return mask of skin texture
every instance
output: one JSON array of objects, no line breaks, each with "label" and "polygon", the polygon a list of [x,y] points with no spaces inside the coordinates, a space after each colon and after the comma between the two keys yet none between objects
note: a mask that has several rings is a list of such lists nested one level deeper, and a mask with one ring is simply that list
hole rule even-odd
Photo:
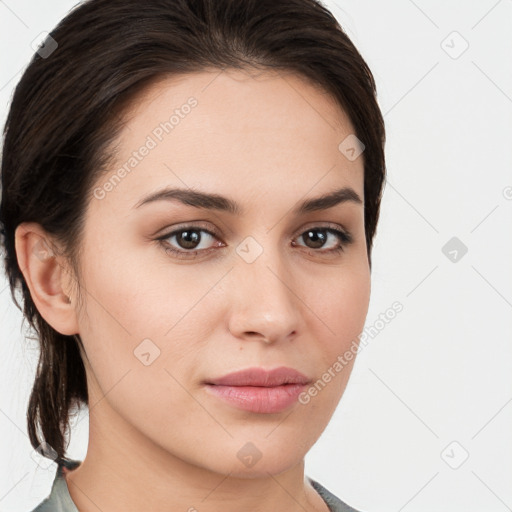
[{"label": "skin texture", "polygon": [[[248,71],[217,70],[163,79],[144,92],[127,115],[113,166],[95,185],[101,188],[144,142],[154,129],[192,96],[198,103],[121,181],[100,199],[93,197],[88,205],[80,263],[80,288],[76,284],[67,261],[57,254],[44,260],[33,255],[45,232],[36,224],[21,224],[16,231],[17,256],[39,312],[56,330],[65,334],[79,333],[85,346],[90,410],[90,431],[87,455],[81,466],[66,477],[71,497],[81,512],[196,510],[200,512],[222,511],[329,510],[304,477],[304,456],[325,429],[345,389],[354,359],[305,405],[297,402],[281,413],[266,414],[242,411],[205,392],[203,381],[245,368],[289,366],[317,381],[351,345],[363,329],[370,299],[370,274],[366,250],[363,203],[347,201],[329,209],[295,216],[290,213],[298,202],[350,185],[364,201],[364,154],[351,162],[337,147],[354,130],[348,118],[330,96],[294,74],[265,72],[249,76]],[[217,193],[237,201],[245,211],[242,216],[185,205],[177,201],[159,201],[133,208],[144,196],[168,186]],[[182,259],[168,253],[156,237],[198,223],[216,236],[200,231],[199,257]],[[330,225],[348,231],[354,240],[339,253],[325,254],[325,250],[340,245],[337,235],[329,234],[324,244],[315,245],[305,231],[314,227],[320,230]],[[159,348],[160,355],[146,366],[134,353],[145,338]],[[250,264],[235,250],[250,235],[263,252]],[[236,454],[250,441],[262,457],[250,468]],[[167,237],[167,246],[190,252],[179,236]]]}]

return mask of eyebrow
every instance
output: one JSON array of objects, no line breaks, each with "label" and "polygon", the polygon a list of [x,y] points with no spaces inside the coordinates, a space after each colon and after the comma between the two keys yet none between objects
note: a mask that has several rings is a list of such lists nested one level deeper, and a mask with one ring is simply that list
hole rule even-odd
[{"label": "eyebrow", "polygon": [[[201,192],[196,190],[176,188],[167,188],[152,193],[141,200],[133,207],[138,208],[143,205],[163,200],[171,201],[176,200],[184,204],[197,208],[222,211],[239,216],[243,214],[244,210],[238,203],[231,199],[218,194]],[[328,209],[345,202],[352,202],[358,204],[362,204],[361,198],[353,188],[349,187],[344,187],[314,198],[305,200],[298,205],[292,212],[296,216],[311,212]]]}]

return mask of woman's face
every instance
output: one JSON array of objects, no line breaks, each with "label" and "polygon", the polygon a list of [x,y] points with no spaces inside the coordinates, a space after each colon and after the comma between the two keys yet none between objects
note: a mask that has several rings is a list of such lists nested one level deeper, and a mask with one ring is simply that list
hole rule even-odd
[{"label": "woman's face", "polygon": [[[246,72],[225,70],[188,75],[155,83],[133,107],[120,136],[116,163],[96,184],[88,207],[80,262],[82,309],[77,308],[79,332],[86,349],[90,407],[90,447],[100,452],[127,449],[165,461],[177,460],[212,471],[247,476],[279,473],[299,463],[326,427],[344,391],[354,360],[345,357],[364,327],[370,295],[370,277],[364,228],[363,156],[354,144],[353,126],[331,97],[294,75],[264,73],[252,78]],[[295,369],[310,381],[310,386],[241,387],[210,384],[226,374],[252,368],[270,370],[280,367]],[[335,200],[301,209],[302,204],[346,187],[350,189]],[[190,193],[216,195],[212,198],[185,197]],[[163,195],[165,189],[180,189],[182,200],[176,192]],[[348,233],[350,243],[334,230]]]}]

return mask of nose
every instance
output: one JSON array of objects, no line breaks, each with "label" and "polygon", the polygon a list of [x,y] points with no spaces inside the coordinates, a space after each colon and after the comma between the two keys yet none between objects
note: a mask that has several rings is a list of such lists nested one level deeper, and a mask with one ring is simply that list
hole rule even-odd
[{"label": "nose", "polygon": [[228,330],[235,337],[241,340],[256,340],[271,344],[281,341],[292,341],[302,330],[301,324],[303,317],[301,310],[303,303],[294,290],[293,275],[276,251],[265,251],[261,256],[251,263],[241,260],[237,262],[237,267],[230,277],[235,281],[231,284],[233,292],[230,298],[231,302]]}]

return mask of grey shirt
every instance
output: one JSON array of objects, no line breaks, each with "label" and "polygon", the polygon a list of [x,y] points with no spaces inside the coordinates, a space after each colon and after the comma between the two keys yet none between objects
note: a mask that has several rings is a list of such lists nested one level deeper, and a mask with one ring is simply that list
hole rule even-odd
[{"label": "grey shirt", "polygon": [[[55,478],[51,490],[50,495],[37,506],[32,512],[79,512],[76,506],[70,496],[65,478],[64,473],[74,469],[80,465],[81,461],[68,459],[62,461],[58,466]],[[343,502],[317,482],[309,477],[307,477],[309,481],[325,502],[331,512],[359,512]]]}]

